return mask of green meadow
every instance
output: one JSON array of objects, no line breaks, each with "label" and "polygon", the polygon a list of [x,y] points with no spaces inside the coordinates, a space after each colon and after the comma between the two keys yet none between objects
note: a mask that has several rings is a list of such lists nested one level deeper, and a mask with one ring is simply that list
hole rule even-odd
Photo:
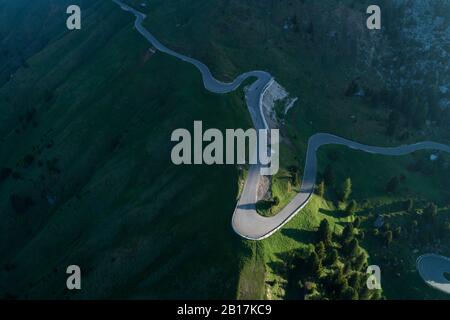
[{"label": "green meadow", "polygon": [[[228,95],[213,95],[204,90],[199,73],[192,67],[159,53],[149,57],[146,53],[150,45],[133,30],[131,17],[108,1],[87,12],[82,31],[68,34],[56,40],[27,61],[29,67],[19,69],[14,78],[2,87],[0,109],[8,115],[8,123],[1,128],[2,135],[0,165],[13,171],[12,175],[1,181],[0,209],[2,222],[0,229],[0,251],[3,257],[0,273],[0,295],[7,298],[56,298],[61,299],[88,298],[234,298],[238,295],[239,275],[252,260],[253,246],[241,240],[232,230],[230,223],[238,190],[238,170],[231,166],[174,166],[170,159],[172,131],[177,128],[192,129],[193,120],[202,120],[205,127],[221,128],[250,127],[241,91]],[[76,294],[65,289],[65,268],[71,264],[79,264],[83,273],[83,290]],[[31,199],[32,204],[24,200],[12,207],[12,198]]]},{"label": "green meadow", "polygon": [[[445,167],[450,157],[443,155],[436,164],[429,161],[429,152],[419,152],[411,155],[392,158],[376,155],[372,155],[342,147],[327,146],[319,150],[319,180],[327,166],[331,163],[334,175],[335,186],[326,188],[324,198],[315,194],[309,204],[280,231],[268,239],[262,241],[266,268],[266,296],[275,299],[285,298],[289,287],[288,263],[293,252],[300,250],[310,250],[315,238],[314,234],[323,219],[327,219],[334,233],[340,234],[344,226],[354,221],[357,216],[361,221],[361,229],[365,234],[364,240],[360,240],[361,246],[368,254],[368,263],[377,265],[381,267],[383,295],[388,299],[446,299],[447,295],[428,287],[416,271],[415,262],[420,255],[431,252],[437,252],[448,256],[450,252],[448,237],[448,231],[443,235],[431,240],[421,236],[427,226],[410,232],[412,221],[421,219],[424,207],[430,202],[438,204],[438,220],[443,224],[450,221],[448,175],[448,168]],[[384,215],[386,223],[390,224],[392,230],[401,226],[403,234],[387,248],[379,238],[372,235],[377,215]],[[357,201],[357,210],[353,216],[347,216],[343,211],[345,204],[341,203],[336,192],[347,177],[352,179],[352,190],[351,199]],[[386,193],[386,185],[395,176],[403,177],[398,189],[391,193]],[[404,211],[403,204],[408,199],[414,199],[414,213]],[[410,169],[418,161],[426,161],[426,168],[423,172]]]},{"label": "green meadow", "polygon": [[[449,157],[441,154],[436,162],[430,162],[430,151],[396,158],[371,155],[341,147],[326,146],[319,151],[319,183],[328,165],[333,169],[334,185],[326,187],[324,196],[314,195],[308,206],[271,238],[259,242],[247,241],[238,237],[231,228],[231,217],[246,173],[245,168],[230,166],[174,166],[170,159],[172,130],[179,128],[192,129],[194,120],[202,120],[204,128],[251,128],[242,88],[228,95],[215,95],[205,90],[199,73],[194,67],[158,52],[150,53],[151,45],[133,29],[134,17],[110,1],[93,1],[84,13],[83,28],[78,32],[63,32],[64,20],[36,33],[37,44],[19,61],[8,54],[15,68],[4,68],[0,61],[0,113],[0,168],[5,175],[0,175],[0,255],[0,298],[85,299],[104,298],[149,299],[182,298],[203,299],[284,299],[298,296],[287,266],[294,251],[312,250],[315,232],[323,219],[327,219],[335,235],[359,216],[365,237],[360,242],[370,264],[379,264],[382,269],[383,296],[389,299],[442,299],[446,296],[427,287],[415,270],[415,260],[419,255],[437,250],[450,257],[448,237],[420,239],[421,225],[412,229],[411,222],[422,219],[424,207],[430,202],[437,204],[439,222],[447,222],[450,214]],[[449,131],[433,125],[410,131],[407,139],[387,136],[388,108],[373,105],[367,97],[349,97],[344,94],[351,81],[357,77],[364,87],[381,88],[370,66],[363,65],[354,42],[364,36],[364,32],[353,26],[361,20],[362,2],[347,0],[335,8],[337,1],[222,1],[155,0],[146,8],[140,8],[149,15],[144,25],[163,43],[173,49],[203,61],[218,79],[230,80],[242,72],[258,69],[269,71],[298,101],[285,120],[280,171],[272,180],[272,195],[278,197],[280,203],[265,214],[274,214],[295,196],[301,180],[308,137],[317,132],[328,132],[364,143],[387,146],[422,140],[448,141]],[[392,227],[407,229],[387,247],[372,233],[374,220],[380,213]],[[72,264],[81,265],[83,290],[74,293],[67,290],[65,268]],[[339,201],[339,189],[346,178],[352,178],[351,199],[358,203],[354,216],[342,214],[347,204]],[[393,192],[386,192],[386,186],[396,176],[400,182]],[[404,212],[403,202],[414,199],[414,212]],[[336,41],[329,41],[329,20],[332,28],[339,30]],[[14,33],[27,33],[17,19]],[[0,8],[20,12],[0,0]],[[51,0],[39,0],[45,5],[55,5]],[[129,1],[138,7],[142,1]],[[299,175],[293,177],[293,166]],[[310,19],[316,22],[311,30]]]}]

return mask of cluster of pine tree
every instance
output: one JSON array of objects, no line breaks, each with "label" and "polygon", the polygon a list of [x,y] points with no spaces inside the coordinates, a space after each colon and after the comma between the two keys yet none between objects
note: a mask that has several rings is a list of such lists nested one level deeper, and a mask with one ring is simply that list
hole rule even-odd
[{"label": "cluster of pine tree", "polygon": [[382,295],[381,290],[369,290],[366,284],[368,276],[366,272],[368,264],[367,254],[358,242],[363,236],[363,232],[358,230],[359,224],[359,219],[355,220],[355,224],[347,224],[343,230],[342,233],[338,234],[332,231],[328,220],[323,219],[316,233],[316,242],[312,245],[313,249],[309,252],[299,252],[294,255],[291,274],[291,282],[295,283],[303,298],[308,300],[315,299],[333,299],[354,300],[361,299],[365,300],[372,299],[381,299]]}]

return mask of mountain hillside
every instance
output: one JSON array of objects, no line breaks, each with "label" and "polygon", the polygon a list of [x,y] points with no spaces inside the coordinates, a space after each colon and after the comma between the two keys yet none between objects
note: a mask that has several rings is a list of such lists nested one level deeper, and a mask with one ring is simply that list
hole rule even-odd
[{"label": "mountain hillside", "polygon": [[[79,0],[83,17],[81,31],[68,31],[65,27],[67,0],[0,0],[0,256],[0,297],[11,299],[159,299],[176,298],[197,299],[382,298],[441,299],[443,295],[428,288],[415,272],[415,259],[422,253],[431,251],[450,256],[448,233],[443,229],[450,221],[450,156],[426,151],[402,157],[388,158],[331,146],[320,149],[318,182],[323,184],[306,208],[281,230],[261,243],[243,240],[232,231],[230,221],[247,168],[239,166],[174,166],[171,161],[171,133],[178,128],[192,129],[194,120],[202,120],[205,128],[250,128],[251,124],[242,88],[224,96],[205,91],[198,69],[152,49],[151,45],[134,30],[134,17],[109,0]],[[263,213],[273,215],[294,197],[301,180],[308,138],[316,132],[328,132],[368,144],[388,146],[427,140],[450,141],[448,97],[448,0],[438,6],[426,1],[383,1],[385,29],[370,32],[365,26],[367,1],[307,0],[133,0],[128,2],[148,14],[144,25],[166,46],[205,62],[217,78],[227,81],[248,70],[265,70],[271,73],[289,97],[299,97],[283,115],[275,112],[282,136],[280,172],[269,181],[267,196],[275,205]],[[337,249],[346,227],[357,242],[359,264],[349,258],[343,282],[347,295],[329,294],[321,286],[326,277],[310,278],[312,292],[306,292],[303,275],[306,255],[316,250],[316,233],[323,219],[329,221]],[[385,288],[372,294],[355,291],[364,278],[354,279],[368,263],[382,265]],[[74,292],[66,290],[67,265],[78,264],[82,270],[82,291]],[[375,233],[373,225],[379,215],[383,215],[391,228]],[[343,272],[346,259],[341,255],[327,272]],[[395,233],[394,244],[386,247],[382,236]],[[350,180],[351,194],[343,200],[342,189]],[[437,211],[432,224],[425,217],[428,209]],[[403,209],[411,199],[413,208]]]},{"label": "mountain hillside", "polygon": [[[81,32],[65,32],[65,19],[55,23],[56,37],[41,49],[28,52],[29,58],[0,89],[0,109],[2,115],[0,125],[0,217],[0,252],[2,259],[0,274],[0,296],[9,298],[234,298],[238,295],[239,276],[253,249],[251,244],[246,244],[233,233],[230,223],[237,193],[239,172],[234,167],[177,167],[170,163],[170,134],[176,128],[190,128],[194,120],[202,119],[205,126],[220,128],[244,127],[251,125],[240,92],[224,96],[210,94],[203,89],[199,74],[190,66],[161,54],[148,55],[149,44],[132,28],[133,18],[109,1],[92,1],[83,12],[84,19]],[[78,264],[83,271],[83,290],[75,294],[66,289],[66,266]],[[46,15],[54,5],[52,1],[38,0],[34,24],[45,25]],[[27,34],[23,30],[29,23],[17,21],[16,33]]]}]

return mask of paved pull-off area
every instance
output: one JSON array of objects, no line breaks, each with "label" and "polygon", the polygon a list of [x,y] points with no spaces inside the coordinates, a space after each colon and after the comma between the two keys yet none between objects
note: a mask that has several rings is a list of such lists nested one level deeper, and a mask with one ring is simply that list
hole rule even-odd
[{"label": "paved pull-off area", "polygon": [[[333,135],[325,133],[319,133],[314,135],[309,139],[303,178],[300,192],[283,210],[273,217],[263,217],[257,213],[256,208],[258,186],[261,178],[260,165],[254,165],[250,166],[247,178],[241,195],[232,218],[232,226],[235,232],[246,239],[255,240],[261,240],[268,237],[277,231],[298,213],[308,202],[314,191],[317,172],[317,158],[316,153],[321,146],[330,144],[346,146],[350,148],[376,154],[391,156],[399,156],[409,154],[419,150],[436,150],[450,153],[450,146],[443,144],[429,141],[395,147],[379,147],[366,145]],[[205,88],[214,93],[226,93],[234,91],[248,78],[257,78],[249,87],[246,96],[246,101],[255,129],[269,129],[263,112],[262,105],[263,97],[266,90],[273,82],[273,78],[269,73],[262,71],[253,71],[241,74],[232,83],[224,83],[214,78],[206,65],[195,59],[178,53],[166,47],[155,38],[142,24],[146,15],[125,4],[119,0],[112,0],[125,11],[131,12],[136,16],[135,27],[156,49],[195,66],[201,73]],[[432,254],[428,254],[418,258],[417,267],[422,278],[431,286],[442,291],[450,293],[450,282],[444,276],[444,272],[450,272],[450,259]]]},{"label": "paved pull-off area", "polygon": [[450,274],[450,259],[439,255],[431,254],[425,254],[427,255],[420,256],[417,260],[417,268],[420,275],[427,284],[432,287],[446,293],[450,294],[450,280],[446,279],[444,273]]}]

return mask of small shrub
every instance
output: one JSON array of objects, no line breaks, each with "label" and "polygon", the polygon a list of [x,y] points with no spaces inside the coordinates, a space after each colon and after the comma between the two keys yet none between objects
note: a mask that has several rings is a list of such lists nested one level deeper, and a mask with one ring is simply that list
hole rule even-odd
[{"label": "small shrub", "polygon": [[1,182],[5,180],[12,174],[12,170],[9,168],[4,167],[0,169],[0,182]]},{"label": "small shrub", "polygon": [[15,194],[11,194],[10,199],[11,205],[15,213],[19,214],[23,214],[27,212],[30,207],[34,205],[34,203],[30,196],[22,196]]}]

